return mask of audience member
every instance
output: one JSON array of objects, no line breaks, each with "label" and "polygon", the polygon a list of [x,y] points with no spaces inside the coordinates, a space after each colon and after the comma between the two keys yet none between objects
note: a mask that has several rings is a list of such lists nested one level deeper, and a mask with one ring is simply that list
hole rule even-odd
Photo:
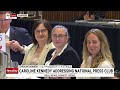
[{"label": "audience member", "polygon": [[76,17],[71,21],[75,22],[80,20],[84,20],[88,21],[98,19],[95,15],[95,12],[93,11],[86,11],[82,13],[84,14],[80,15],[82,16]]},{"label": "audience member", "polygon": [[51,41],[51,32],[52,28],[50,24],[47,20],[44,20],[40,19],[42,20],[38,20],[33,24],[32,33],[33,43],[28,46],[29,47],[23,46],[25,47],[21,46],[19,46],[21,45],[17,42],[12,45],[13,49],[13,50],[17,50],[16,49],[20,51],[21,53],[25,54],[24,61],[23,59],[22,65],[44,65],[47,54],[50,49],[54,48],[54,46],[52,42]]},{"label": "audience member", "polygon": [[[103,32],[101,30],[97,29],[90,29],[92,30],[88,31],[85,37],[83,45],[83,61],[81,65],[81,68],[114,68],[114,65],[112,57],[112,53],[111,53],[107,38]],[[95,77],[90,77],[93,78]]]},{"label": "audience member", "polygon": [[72,20],[70,21],[76,22],[80,20],[90,21],[97,20],[103,20],[105,17],[105,13],[107,12],[103,11],[83,11],[82,15],[77,17],[76,17]]},{"label": "audience member", "polygon": [[83,15],[83,19],[86,20],[95,20],[96,19],[95,16],[95,12],[93,11],[85,11],[87,12]]},{"label": "audience member", "polygon": [[9,56],[9,60],[16,61],[20,64],[22,63],[24,55],[19,52],[16,52],[11,49],[10,48],[11,44],[15,42],[12,42],[12,40],[15,40],[19,42],[21,46],[22,45],[28,45],[32,43],[32,39],[28,32],[25,28],[22,28],[11,26],[10,25],[12,21],[11,19],[6,19],[6,14],[11,14],[11,11],[0,11],[0,33],[5,33],[6,35],[6,46],[7,50],[6,50]]},{"label": "audience member", "polygon": [[[67,28],[61,25],[57,25],[52,29],[52,33],[51,36],[52,34],[51,38],[52,36],[52,41],[55,47],[55,49],[51,49],[48,54],[47,56],[45,65],[72,65],[73,68],[79,68],[82,61],[80,61],[79,55],[77,53],[69,44],[69,34]],[[51,79],[62,79],[62,77],[54,77]],[[68,77],[64,78],[65,79]]]},{"label": "audience member", "polygon": [[105,19],[105,17],[106,11],[95,11],[95,14],[96,18],[101,19]]}]

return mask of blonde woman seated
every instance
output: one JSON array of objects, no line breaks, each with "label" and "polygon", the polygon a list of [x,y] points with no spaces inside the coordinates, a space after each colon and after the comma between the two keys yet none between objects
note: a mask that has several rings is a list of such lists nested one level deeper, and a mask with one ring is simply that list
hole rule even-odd
[{"label": "blonde woman seated", "polygon": [[36,21],[33,25],[32,31],[33,37],[32,35],[33,41],[34,42],[27,47],[26,45],[25,47],[21,46],[20,45],[17,41],[14,43],[13,42],[12,48],[14,51],[18,51],[17,50],[21,51],[21,53],[25,54],[22,64],[27,65],[44,65],[47,54],[48,53],[50,49],[54,48],[54,46],[51,42],[51,32],[52,28],[48,21],[44,20],[40,20]]},{"label": "blonde woman seated", "polygon": [[[92,30],[88,31],[85,37],[83,45],[83,61],[81,65],[81,68],[114,68],[114,62],[113,64],[112,54],[110,50],[107,38],[103,32],[101,30],[97,29],[90,29]],[[97,78],[97,77],[89,77],[92,78]],[[100,77],[98,77],[98,79],[100,79]],[[80,78],[82,78],[81,76]]]}]

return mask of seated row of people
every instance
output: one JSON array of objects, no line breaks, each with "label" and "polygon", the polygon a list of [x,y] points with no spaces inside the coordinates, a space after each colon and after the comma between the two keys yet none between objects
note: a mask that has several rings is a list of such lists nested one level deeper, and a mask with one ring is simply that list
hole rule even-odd
[{"label": "seated row of people", "polygon": [[35,22],[33,26],[33,43],[28,46],[21,46],[18,41],[13,40],[14,43],[11,45],[11,49],[17,52],[18,51],[19,51],[24,54],[25,54],[25,56],[22,64],[27,65],[72,65],[73,68],[110,68],[114,68],[114,63],[112,59],[112,54],[110,50],[107,38],[103,32],[101,30],[97,29],[92,29],[87,32],[84,40],[83,47],[83,60],[80,60],[79,56],[75,50],[69,45],[69,35],[68,30],[65,26],[61,25],[57,25],[52,29],[48,21],[44,20],[39,20]]},{"label": "seated row of people", "polygon": [[97,68],[99,67],[104,68],[108,68],[115,67],[112,58],[112,54],[109,48],[109,45],[107,39],[105,35],[101,30],[97,29],[93,29],[87,32],[83,45],[83,60],[80,60],[79,56],[75,50],[69,45],[69,37],[68,29],[64,26],[60,25],[56,25],[52,30],[52,28],[50,24],[47,20],[40,20],[36,21],[33,25],[32,32],[32,39],[31,37],[28,33],[28,31],[23,28],[11,27],[10,24],[13,21],[9,19],[7,21],[6,17],[6,13],[11,13],[6,11],[1,11],[0,14],[0,31],[1,33],[5,33],[9,40],[6,41],[6,45],[9,49],[10,47],[11,60],[15,61],[16,60],[17,60],[19,64],[30,65],[58,65],[71,65],[75,68],[81,68],[79,67],[86,68]]}]

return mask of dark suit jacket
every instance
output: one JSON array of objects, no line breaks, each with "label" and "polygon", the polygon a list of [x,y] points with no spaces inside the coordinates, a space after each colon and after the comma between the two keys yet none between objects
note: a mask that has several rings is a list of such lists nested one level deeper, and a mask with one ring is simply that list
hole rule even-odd
[{"label": "dark suit jacket", "polygon": [[[28,45],[32,43],[32,39],[28,32],[25,28],[20,28],[12,26],[10,28],[10,40],[15,40],[19,42],[21,46],[22,45]],[[19,52],[15,52],[11,50],[10,49],[11,60],[14,61],[18,61],[19,64],[21,64],[23,60],[24,56],[24,54],[22,54]]]},{"label": "dark suit jacket", "polygon": [[[79,68],[82,62],[79,57],[79,56],[75,50],[70,46],[68,45],[67,47],[61,55],[56,57],[51,63],[51,65],[59,64],[60,65],[72,65],[73,68]],[[47,58],[46,56],[46,61],[50,60],[52,56],[52,54],[55,50],[56,49],[51,49],[48,53]]]}]

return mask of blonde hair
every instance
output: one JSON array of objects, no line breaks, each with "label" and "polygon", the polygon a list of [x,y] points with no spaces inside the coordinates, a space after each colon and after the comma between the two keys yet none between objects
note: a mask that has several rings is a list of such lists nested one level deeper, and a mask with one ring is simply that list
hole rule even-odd
[{"label": "blonde hair", "polygon": [[101,46],[100,51],[97,55],[94,60],[94,62],[92,66],[94,68],[95,68],[103,61],[108,60],[114,68],[113,58],[112,60],[112,54],[110,50],[109,44],[107,38],[103,32],[101,30],[97,29],[92,29],[90,30],[86,33],[86,34],[83,44],[83,53],[82,51],[83,56],[83,60],[85,60],[84,63],[85,63],[85,67],[87,67],[87,61],[89,56],[91,55],[89,51],[88,52],[87,43],[87,39],[88,35],[93,34],[95,34],[98,38],[100,41],[100,48]]}]

